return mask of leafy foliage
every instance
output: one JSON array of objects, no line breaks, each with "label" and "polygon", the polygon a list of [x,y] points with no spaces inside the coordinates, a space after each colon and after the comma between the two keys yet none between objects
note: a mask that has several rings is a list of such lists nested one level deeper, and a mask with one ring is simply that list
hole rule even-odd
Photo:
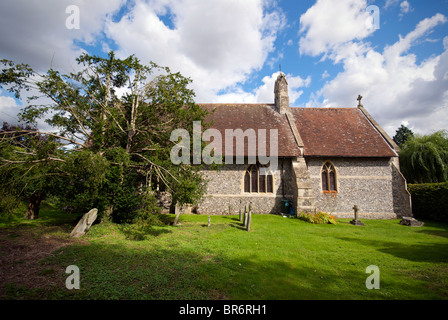
[{"label": "leafy foliage", "polygon": [[0,59],[0,64],[10,68],[3,68],[0,73],[0,85],[8,85],[8,91],[14,93],[15,97],[18,98],[20,97],[20,93],[23,89],[29,91],[30,88],[29,83],[29,78],[35,73],[30,66],[26,64],[14,64],[14,62],[4,59]]},{"label": "leafy foliage", "polygon": [[448,131],[439,131],[429,135],[423,136],[417,135],[410,137],[404,145],[400,152],[400,168],[409,183],[431,183],[444,182],[448,180]]},{"label": "leafy foliage", "polygon": [[[81,214],[95,206],[117,222],[132,222],[145,201],[144,195],[155,187],[154,181],[172,194],[173,199],[181,204],[194,203],[204,195],[205,184],[199,172],[201,166],[174,165],[170,159],[170,150],[174,144],[170,139],[171,131],[179,128],[188,129],[192,137],[192,121],[203,121],[207,113],[194,103],[194,92],[188,88],[191,80],[151,62],[143,66],[135,56],[117,60],[113,51],[104,57],[82,54],[77,60],[82,69],[67,75],[51,68],[45,75],[39,75],[26,65],[18,65],[6,60],[1,61],[5,67],[0,74],[0,85],[20,96],[21,91],[38,87],[39,95],[28,98],[28,103],[20,115],[20,120],[34,127],[39,119],[44,119],[55,131],[44,132],[23,127],[15,130],[13,135],[11,130],[4,131],[0,157],[1,169],[12,175],[8,182],[20,181],[29,190],[36,190],[59,197],[59,206]],[[16,146],[13,142],[18,136],[27,138],[27,145]],[[37,79],[31,84],[29,79]]]},{"label": "leafy foliage", "polygon": [[405,143],[410,137],[414,136],[414,133],[410,129],[403,125],[401,125],[401,127],[397,130],[395,135],[393,138],[394,141],[401,149]]},{"label": "leafy foliage", "polygon": [[408,189],[411,194],[413,213],[416,218],[433,220],[435,221],[448,222],[448,182],[443,183],[413,184],[408,185]]},{"label": "leafy foliage", "polygon": [[[18,202],[23,199],[34,198],[39,204],[41,199],[58,188],[57,183],[59,177],[63,175],[62,164],[65,160],[62,159],[63,153],[58,147],[58,144],[53,136],[43,136],[34,128],[22,126],[11,126],[4,122],[0,135],[0,173],[2,177],[2,183],[0,187],[0,191],[3,197],[10,198],[10,203]],[[27,212],[27,215],[36,216],[38,212]],[[11,200],[15,197],[15,201]]]},{"label": "leafy foliage", "polygon": [[301,212],[298,216],[299,219],[313,224],[336,224],[337,220],[334,216],[324,212],[320,211],[316,213],[306,212]]}]

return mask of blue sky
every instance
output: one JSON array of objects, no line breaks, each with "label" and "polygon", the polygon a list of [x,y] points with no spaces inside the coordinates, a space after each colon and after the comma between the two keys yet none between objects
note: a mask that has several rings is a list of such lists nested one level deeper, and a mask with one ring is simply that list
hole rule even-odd
[{"label": "blue sky", "polygon": [[[418,133],[425,134],[448,127],[448,0],[419,1],[415,0],[305,0],[301,1],[285,0],[100,0],[92,1],[70,0],[5,0],[0,3],[0,57],[28,63],[38,70],[45,71],[51,66],[67,72],[76,68],[75,58],[83,51],[103,56],[112,48],[122,58],[134,53],[144,62],[153,61],[171,68],[192,79],[198,102],[231,102],[240,103],[273,102],[273,83],[279,70],[279,65],[288,78],[291,105],[298,107],[356,107],[358,94],[363,95],[363,103],[366,108],[391,136],[402,123]],[[0,121],[13,122],[22,105],[6,92],[0,91]],[[79,28],[67,29],[67,20],[74,13],[66,10],[71,4],[79,8]],[[379,28],[371,28],[372,17],[365,9],[372,4],[378,8]]]}]

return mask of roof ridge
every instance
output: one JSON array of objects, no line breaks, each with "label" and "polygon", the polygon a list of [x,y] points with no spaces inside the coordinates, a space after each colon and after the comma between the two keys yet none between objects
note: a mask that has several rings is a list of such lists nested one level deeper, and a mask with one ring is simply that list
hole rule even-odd
[{"label": "roof ridge", "polygon": [[363,106],[358,106],[357,108],[361,113],[377,131],[380,135],[386,142],[389,146],[397,155],[397,157],[400,150],[399,146],[390,137],[379,124],[368,112]]},{"label": "roof ridge", "polygon": [[197,105],[204,106],[208,106],[206,105],[213,106],[272,106],[275,104],[273,103],[196,103]]},{"label": "roof ridge", "polygon": [[321,110],[338,109],[338,110],[343,109],[348,109],[353,110],[358,108],[356,107],[291,107],[291,109],[306,109]]}]

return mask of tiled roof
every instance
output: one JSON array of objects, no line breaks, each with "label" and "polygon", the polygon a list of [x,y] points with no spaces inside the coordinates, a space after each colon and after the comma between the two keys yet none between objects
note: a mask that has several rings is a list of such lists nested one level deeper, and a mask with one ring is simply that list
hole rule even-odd
[{"label": "tiled roof", "polygon": [[[303,156],[346,157],[396,157],[397,154],[374,125],[359,108],[290,108],[292,117],[304,146],[303,151]],[[209,111],[214,110],[205,121],[213,121],[212,128],[219,130],[222,136],[222,151],[225,156],[225,129],[240,129],[244,131],[253,128],[257,133],[259,129],[267,129],[267,156],[271,155],[270,150],[269,129],[278,129],[278,157],[294,157],[302,155],[287,118],[285,114],[281,114],[274,110],[274,104],[198,104],[203,108]],[[245,138],[244,151],[244,156],[248,156],[248,142]],[[232,155],[236,155],[235,141]]]},{"label": "tiled roof", "polygon": [[355,157],[396,157],[397,155],[384,138],[366,117],[359,108],[289,108],[295,120],[296,125],[304,145],[304,156]]},{"label": "tiled roof", "polygon": [[[267,141],[266,146],[266,156],[272,156],[270,146],[270,129],[278,129],[278,156],[282,157],[293,156],[300,156],[300,151],[297,146],[285,115],[280,114],[274,110],[274,104],[198,104],[203,108],[209,111],[213,111],[205,121],[213,121],[212,128],[219,130],[222,136],[222,154],[226,156],[225,147],[227,143],[225,140],[225,129],[240,129],[244,132],[249,129],[253,129],[257,135],[257,145],[259,137],[266,137]],[[245,139],[244,148],[244,156],[249,156],[248,139]],[[236,152],[236,139],[233,143],[233,155],[242,156]],[[258,130],[266,128],[266,135]],[[257,147],[257,154],[252,156],[258,155],[258,145]]]}]

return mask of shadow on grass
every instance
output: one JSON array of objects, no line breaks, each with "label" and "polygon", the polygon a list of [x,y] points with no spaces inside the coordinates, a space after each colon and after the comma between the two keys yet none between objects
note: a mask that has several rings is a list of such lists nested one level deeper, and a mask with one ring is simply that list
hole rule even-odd
[{"label": "shadow on grass", "polygon": [[13,216],[8,218],[0,217],[0,225],[3,225],[5,227],[28,226],[71,226],[75,226],[79,219],[78,215],[74,214],[64,213],[59,210],[54,208],[45,202],[41,205],[38,219],[34,220],[28,220],[23,218],[25,213],[21,214],[17,214]]},{"label": "shadow on grass", "polygon": [[[238,257],[194,245],[159,242],[139,242],[117,240],[108,242],[92,242],[82,245],[77,244],[59,249],[46,259],[45,265],[50,265],[53,271],[43,275],[53,282],[61,284],[52,289],[32,288],[22,288],[18,290],[9,290],[7,299],[51,299],[70,300],[74,299],[127,300],[203,300],[236,299],[288,300],[307,299],[392,299],[425,298],[427,293],[429,299],[436,297],[433,292],[421,292],[425,290],[421,282],[409,281],[403,277],[381,277],[381,290],[368,290],[365,286],[366,277],[365,266],[356,265],[337,268],[329,264],[321,264],[311,265],[305,261],[301,263],[281,261],[277,259],[262,259],[255,254]],[[76,265],[80,271],[81,288],[77,290],[68,290],[64,288],[67,275],[64,270],[70,265]],[[397,288],[401,289],[406,282],[406,291],[397,296]],[[13,288],[15,283],[8,283],[8,288]],[[390,250],[390,247],[379,250]],[[391,246],[396,243],[386,243]]]},{"label": "shadow on grass", "polygon": [[245,226],[244,228],[242,221],[241,223],[237,218],[236,220],[237,222],[230,223],[229,226],[233,228],[235,228],[241,230],[246,230]]},{"label": "shadow on grass", "polygon": [[198,252],[187,248],[173,247],[169,249],[140,247],[131,247],[125,244],[111,244],[92,243],[87,246],[73,246],[64,249],[64,254],[58,254],[53,257],[62,268],[48,277],[60,276],[60,281],[65,281],[64,266],[75,265],[79,266],[81,277],[81,290],[57,290],[45,293],[45,298],[72,299],[82,299],[173,300],[261,299],[265,300],[330,299],[371,299],[406,298],[415,294],[421,294],[421,283],[408,283],[406,296],[397,297],[392,294],[389,288],[400,288],[400,279],[381,279],[382,290],[368,290],[365,286],[366,277],[365,267],[354,266],[343,270],[333,270],[331,266],[320,266],[316,268],[304,265],[294,267],[288,263],[276,260],[261,261],[255,256],[240,258],[232,258],[209,252]]},{"label": "shadow on grass", "polygon": [[[121,236],[102,238],[101,234],[109,235],[118,230],[118,226],[100,227],[93,229],[92,241],[85,245],[74,245],[63,248],[51,255],[46,262],[56,271],[46,275],[62,285],[46,292],[38,288],[22,290],[11,295],[10,299],[26,299],[36,297],[40,299],[67,299],[191,300],[242,299],[288,300],[305,299],[431,299],[438,298],[437,293],[432,292],[420,281],[414,281],[402,275],[387,276],[388,272],[381,273],[381,290],[366,290],[365,281],[369,275],[365,273],[366,265],[356,264],[341,264],[330,260],[327,264],[320,261],[318,251],[303,251],[306,255],[269,256],[269,252],[259,252],[241,250],[233,243],[226,243],[233,248],[215,248],[205,244],[208,238],[159,237],[143,242],[124,241]],[[444,244],[426,245],[403,244],[393,241],[378,241],[353,238],[345,236],[339,239],[346,241],[356,242],[382,252],[413,261],[434,262],[446,261],[448,251]],[[70,290],[64,288],[66,277],[65,268],[70,265],[76,265],[80,268],[81,290]],[[157,236],[173,231],[164,226],[155,228]],[[229,220],[232,228],[242,228],[241,222]],[[166,216],[168,224],[171,220],[171,216]]]},{"label": "shadow on grass", "polygon": [[[448,238],[448,225],[447,223],[443,223],[430,221],[422,220],[425,224],[426,225],[423,226],[428,227],[422,230],[418,230],[418,233],[421,233],[429,235],[442,237],[447,238]],[[431,228],[432,229],[427,229],[427,228]]]},{"label": "shadow on grass", "polygon": [[[363,239],[346,237],[338,237],[338,239],[346,241],[355,242],[369,247],[375,249],[380,252],[392,255],[396,257],[416,262],[448,263],[448,244],[437,243],[429,244],[405,244],[407,243],[388,241]],[[432,231],[427,230],[423,233],[428,233]]]},{"label": "shadow on grass", "polygon": [[234,221],[239,221],[239,217],[231,216],[223,216],[224,219],[228,219]]},{"label": "shadow on grass", "polygon": [[121,232],[125,235],[126,239],[131,240],[140,241],[145,240],[149,237],[156,237],[162,234],[171,233],[171,231],[169,230],[163,229],[159,227],[152,227],[154,226],[149,227],[139,228],[138,226],[128,225],[120,225],[118,228],[120,232]]}]

